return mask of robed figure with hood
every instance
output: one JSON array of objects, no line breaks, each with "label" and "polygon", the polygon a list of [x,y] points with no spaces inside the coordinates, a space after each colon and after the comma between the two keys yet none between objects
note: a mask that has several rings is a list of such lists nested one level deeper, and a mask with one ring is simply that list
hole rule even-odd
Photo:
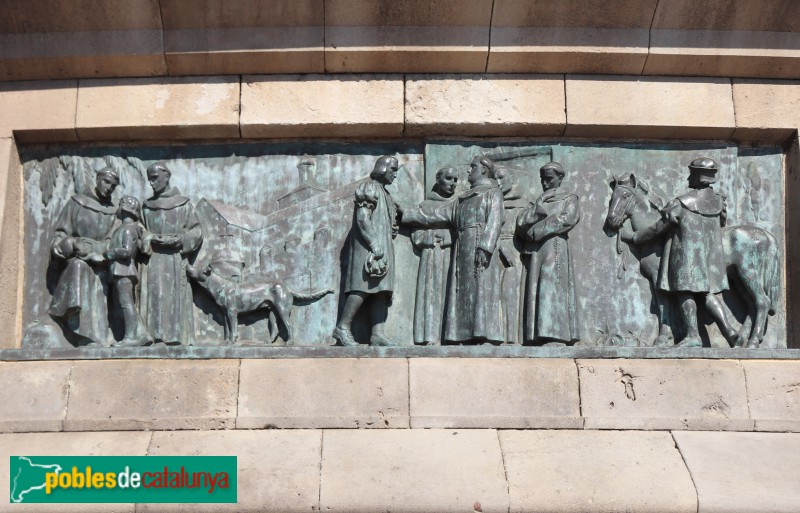
[{"label": "robed figure with hood", "polygon": [[502,342],[505,337],[501,308],[501,264],[496,252],[497,245],[504,219],[503,194],[492,175],[494,164],[488,157],[476,157],[471,161],[469,179],[472,188],[459,196],[456,201],[446,202],[439,206],[421,207],[403,213],[403,224],[431,227],[452,227],[456,235],[445,309],[444,332],[444,342],[460,343],[474,341]]},{"label": "robed figure with hood", "polygon": [[189,198],[181,195],[179,190],[169,184],[171,173],[163,163],[156,163],[147,168],[147,177],[155,195],[143,202],[142,219],[146,232],[142,242],[142,254],[146,255],[142,271],[140,304],[141,316],[155,342],[193,345],[194,339],[193,308],[192,290],[186,273],[187,259],[197,251],[202,243],[202,234],[199,223]]},{"label": "robed figure with hood", "polygon": [[[414,324],[414,343],[422,345],[441,345],[445,295],[453,242],[453,237],[450,227],[444,228],[422,228],[413,231],[411,235],[412,244],[420,253],[420,258],[415,301]],[[436,172],[436,182],[425,200],[419,205],[423,208],[431,208],[453,199],[458,177],[457,170],[447,165]]]},{"label": "robed figure with hood", "polygon": [[65,265],[59,277],[49,309],[49,314],[62,328],[67,339],[74,345],[107,345],[111,339],[108,318],[108,280],[107,263],[103,256],[109,244],[110,237],[116,221],[117,208],[112,201],[112,195],[119,182],[118,174],[109,167],[98,171],[94,190],[85,194],[75,194],[65,205],[54,226],[55,232],[50,246],[52,259]]},{"label": "robed figure with hood", "polygon": [[527,272],[525,288],[523,333],[525,341],[541,344],[562,344],[579,340],[578,309],[569,233],[580,221],[581,216],[578,196],[561,186],[565,173],[560,163],[551,161],[540,169],[541,182],[544,191],[529,208],[520,213],[517,219],[517,234],[525,243],[526,266]]}]

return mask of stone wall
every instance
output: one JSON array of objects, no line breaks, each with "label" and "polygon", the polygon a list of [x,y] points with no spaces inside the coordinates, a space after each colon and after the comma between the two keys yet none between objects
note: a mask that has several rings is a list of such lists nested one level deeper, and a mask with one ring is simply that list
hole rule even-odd
[{"label": "stone wall", "polygon": [[780,78],[800,78],[800,47],[794,0],[710,0],[700,3],[689,0],[655,0],[530,2],[523,0],[408,0],[385,2],[378,0],[245,0],[232,3],[221,0],[72,1],[40,0],[33,2],[9,2],[0,25],[0,80],[278,73],[583,73]]},{"label": "stone wall", "polygon": [[[160,0],[92,2],[11,2],[0,22],[0,80],[62,79],[0,83],[0,314],[1,348],[17,348],[21,337],[21,224],[22,171],[17,148],[26,144],[111,142],[166,143],[289,138],[368,140],[541,137],[592,140],[715,140],[786,145],[787,317],[790,347],[800,344],[800,275],[793,264],[800,256],[798,197],[800,105],[799,28],[793,0],[623,1],[610,8],[602,1],[524,2],[515,0],[377,1],[221,1]],[[8,361],[0,362],[0,446],[6,454],[239,454],[240,505],[194,508],[209,511],[587,511],[796,512],[800,503],[800,391],[796,361],[733,359],[607,359],[597,359],[360,358]],[[92,505],[92,511],[187,511],[183,505]],[[62,505],[47,511],[87,511],[87,505]],[[6,482],[9,462],[0,458],[0,481]]]}]

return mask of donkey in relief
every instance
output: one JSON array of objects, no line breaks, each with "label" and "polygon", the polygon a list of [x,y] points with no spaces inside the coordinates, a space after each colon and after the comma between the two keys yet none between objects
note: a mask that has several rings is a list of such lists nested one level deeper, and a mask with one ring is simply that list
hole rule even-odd
[{"label": "donkey in relief", "polygon": [[[768,315],[774,315],[778,307],[780,295],[780,262],[777,243],[773,235],[756,226],[741,225],[722,227],[723,258],[730,282],[748,308],[748,315],[739,332],[732,342],[734,346],[745,345],[749,348],[758,348],[764,338]],[[606,219],[606,226],[617,233],[622,229],[623,223],[628,219],[634,233],[652,225],[661,218],[662,200],[650,195],[648,184],[631,173],[616,177],[611,182],[612,194]],[[632,251],[640,263],[640,272],[650,283],[659,320],[659,334],[654,345],[663,346],[674,344],[672,321],[676,316],[671,314],[671,295],[667,292],[660,290],[657,284],[664,244],[664,240],[657,240],[638,246],[631,246]],[[618,242],[618,253],[622,250],[619,237]]]}]

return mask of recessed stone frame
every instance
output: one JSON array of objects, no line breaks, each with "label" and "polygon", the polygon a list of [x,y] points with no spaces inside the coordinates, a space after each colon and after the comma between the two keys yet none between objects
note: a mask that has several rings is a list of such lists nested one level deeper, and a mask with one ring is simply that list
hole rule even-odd
[{"label": "recessed stone frame", "polygon": [[[552,135],[553,124],[560,135],[615,142],[645,137],[649,140],[676,140],[682,133],[677,124],[686,112],[684,131],[694,139],[734,140],[755,144],[785,144],[786,198],[796,197],[798,164],[797,131],[792,120],[797,84],[777,81],[780,89],[788,85],[792,90],[785,110],[772,92],[751,93],[750,103],[766,102],[773,110],[765,116],[746,117],[746,108],[720,116],[703,116],[702,111],[719,107],[709,103],[722,97],[717,91],[685,104],[668,108],[674,119],[665,119],[662,112],[649,112],[637,102],[657,107],[659,89],[668,86],[679,91],[695,93],[697,88],[733,92],[732,105],[736,99],[736,90],[728,79],[673,79],[626,77],[524,76],[361,76],[355,82],[362,88],[357,110],[337,109],[338,116],[315,123],[303,118],[304,112],[287,114],[294,120],[269,118],[279,112],[264,97],[248,99],[245,90],[264,83],[273,88],[270,99],[300,86],[300,94],[318,88],[300,102],[321,101],[331,94],[346,95],[351,84],[340,77],[307,76],[263,77],[211,77],[196,79],[163,79],[96,81],[4,84],[6,113],[12,109],[0,138],[0,162],[8,164],[6,179],[0,251],[0,286],[5,292],[0,299],[0,319],[5,326],[14,327],[14,335],[1,341],[7,348],[18,346],[22,328],[18,314],[21,295],[20,264],[20,220],[21,176],[17,144],[50,143],[79,140],[90,142],[119,139],[168,141],[172,142],[228,139],[235,136],[259,137],[247,127],[248,114],[272,131],[283,128],[294,137],[339,136],[368,141],[370,129],[379,138],[407,135],[407,139],[476,136],[476,128],[484,127],[486,137]],[[563,103],[565,112],[554,123],[539,119],[514,119],[514,110],[503,112],[504,104],[527,105],[547,98],[546,104]],[[790,264],[786,270],[788,347],[798,347],[798,305],[791,299],[798,279]],[[588,109],[579,101],[580,87],[597,87],[600,82],[606,99],[612,104],[628,103],[628,114],[642,119],[612,119],[620,111],[602,107],[602,97]],[[798,258],[798,242],[790,236],[797,231],[796,207],[787,200],[787,263]],[[456,88],[457,103],[450,110],[433,105],[442,95],[435,89],[447,85],[450,91]],[[177,95],[177,116],[165,115],[151,124],[160,101],[174,107],[170,95]],[[551,81],[563,87],[561,101],[535,89]],[[644,82],[653,89],[640,98],[619,89],[640,87],[634,83]],[[123,93],[134,105],[141,92],[140,106],[122,108],[113,100]],[[770,82],[733,80],[733,84],[774,89]],[[624,348],[613,354],[647,357],[639,350]],[[731,353],[715,355],[707,350],[705,354],[689,351],[686,356],[734,357]],[[480,119],[446,119],[453,113],[476,116]],[[586,356],[614,356],[588,348],[583,350]],[[547,350],[540,356],[569,356],[561,350]],[[99,113],[94,123],[86,122],[89,110]],[[420,110],[414,102],[430,102],[431,107]],[[466,352],[452,347],[452,355],[469,356]],[[525,99],[513,96],[518,91],[531,93]],[[414,86],[428,86],[434,90],[414,91]],[[372,115],[381,106],[384,116],[377,118]],[[201,356],[195,350],[177,356]],[[116,89],[121,85],[131,88],[126,94]],[[491,106],[500,114],[490,119]],[[432,112],[434,119],[425,119],[425,111]],[[507,356],[530,356],[509,351]],[[140,122],[124,118],[139,115]],[[381,94],[374,94],[374,87],[383,88]],[[363,111],[368,119],[356,120]],[[114,357],[99,352],[94,357]],[[86,103],[80,108],[81,91]],[[400,355],[395,349],[384,353]],[[70,117],[70,103],[76,107]]]}]

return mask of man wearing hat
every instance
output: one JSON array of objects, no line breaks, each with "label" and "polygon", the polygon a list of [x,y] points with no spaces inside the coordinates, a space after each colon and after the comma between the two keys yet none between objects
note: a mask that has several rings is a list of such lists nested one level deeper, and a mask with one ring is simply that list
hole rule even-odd
[{"label": "man wearing hat", "polygon": [[725,223],[727,215],[725,197],[712,189],[711,185],[715,183],[718,170],[717,162],[707,156],[693,160],[689,165],[688,185],[692,190],[669,202],[662,211],[662,219],[649,228],[624,237],[638,245],[653,239],[664,233],[669,233],[660,265],[658,287],[662,290],[675,293],[686,332],[684,339],[677,345],[683,347],[701,347],[702,343],[698,330],[697,301],[701,301],[720,328],[723,335],[733,344],[739,336],[728,321],[725,307],[716,294],[728,289],[727,273],[723,249],[721,228]]}]

